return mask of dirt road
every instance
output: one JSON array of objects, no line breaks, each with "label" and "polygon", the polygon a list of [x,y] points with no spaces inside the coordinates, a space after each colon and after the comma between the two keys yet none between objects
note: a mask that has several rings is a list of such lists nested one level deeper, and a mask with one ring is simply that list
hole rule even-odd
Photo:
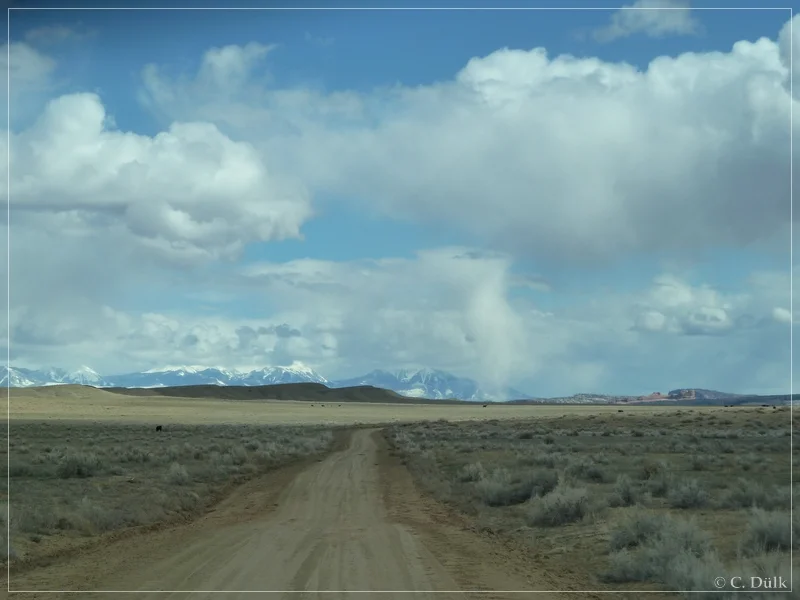
[{"label": "dirt road", "polygon": [[[265,488],[252,482],[195,524],[120,541],[93,552],[12,577],[12,590],[74,589],[143,591],[126,598],[216,598],[212,591],[275,591],[269,598],[370,598],[371,594],[353,594],[345,591],[380,591],[379,598],[483,598],[523,597],[498,594],[470,594],[455,590],[497,590],[554,589],[558,582],[537,577],[526,565],[521,565],[479,536],[427,513],[427,501],[414,490],[409,480],[382,481],[378,461],[378,433],[359,429],[353,435],[348,448],[312,465],[286,481]],[[224,598],[254,598],[259,594],[229,593]],[[158,590],[179,590],[171,594],[147,593]],[[561,596],[539,593],[537,599]],[[92,598],[112,597],[105,594],[91,594]],[[438,593],[400,593],[409,590]]]}]

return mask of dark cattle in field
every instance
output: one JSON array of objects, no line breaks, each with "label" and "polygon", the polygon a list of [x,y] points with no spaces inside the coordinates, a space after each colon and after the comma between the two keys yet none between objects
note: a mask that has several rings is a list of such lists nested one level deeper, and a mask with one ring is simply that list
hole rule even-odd
[{"label": "dark cattle in field", "polygon": [[157,433],[158,431],[162,431],[162,427],[161,425],[157,425],[156,428]]},{"label": "dark cattle in field", "polygon": [[620,409],[619,408],[618,413],[623,413],[623,411],[624,410]]},{"label": "dark cattle in field", "polygon": [[485,408],[487,407],[487,404],[485,404],[481,405]]}]

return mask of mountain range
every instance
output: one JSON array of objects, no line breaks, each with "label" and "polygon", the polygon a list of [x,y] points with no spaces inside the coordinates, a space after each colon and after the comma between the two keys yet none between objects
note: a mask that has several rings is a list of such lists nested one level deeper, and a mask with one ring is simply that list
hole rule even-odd
[{"label": "mountain range", "polygon": [[[476,381],[439,370],[428,368],[372,371],[362,376],[330,381],[300,361],[288,366],[273,366],[248,371],[204,366],[169,366],[125,374],[105,376],[86,366],[70,372],[61,368],[31,369],[12,367],[5,372],[0,369],[0,387],[16,387],[27,387],[78,384],[104,388],[121,388],[138,389],[212,385],[219,386],[268,386],[281,384],[314,383],[334,389],[367,386],[389,390],[408,398],[438,400],[448,399],[479,402],[510,401],[514,403],[615,404],[622,403],[713,404],[765,402],[782,404],[790,402],[790,396],[762,396],[734,394],[699,388],[683,388],[670,391],[666,394],[654,393],[648,396],[625,396],[589,393],[575,394],[567,397],[537,398],[510,387],[497,391],[484,389]],[[799,394],[791,399],[800,399]]]},{"label": "mountain range", "polygon": [[72,384],[90,385],[95,387],[152,388],[193,385],[254,386],[295,383],[320,383],[332,388],[337,388],[367,385],[390,390],[407,397],[433,399],[453,399],[482,402],[531,399],[532,397],[515,389],[507,387],[496,392],[483,389],[476,381],[438,370],[426,368],[413,370],[405,369],[394,371],[376,370],[361,376],[342,380],[330,381],[304,364],[296,362],[289,366],[277,366],[247,371],[201,366],[170,366],[125,374],[104,376],[85,366],[73,371],[56,368],[36,370],[12,367],[0,379],[0,386],[7,386],[9,377],[11,387],[24,387]]}]

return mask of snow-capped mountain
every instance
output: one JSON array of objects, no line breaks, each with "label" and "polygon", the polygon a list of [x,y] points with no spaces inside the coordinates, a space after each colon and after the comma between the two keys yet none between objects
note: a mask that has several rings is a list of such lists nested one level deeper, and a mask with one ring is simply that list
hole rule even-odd
[{"label": "snow-capped mountain", "polygon": [[396,371],[376,370],[360,377],[334,382],[333,387],[344,387],[360,385],[370,385],[390,390],[408,397],[436,399],[455,399],[484,402],[514,399],[527,399],[531,397],[513,388],[506,388],[497,393],[491,393],[483,389],[472,379],[460,377],[438,370],[425,368],[414,370],[403,369]]},{"label": "snow-capped mountain", "polygon": [[9,378],[10,380],[10,387],[28,387],[40,385],[44,385],[44,383],[30,377],[25,369],[20,369],[12,368],[10,369],[3,369],[2,376],[0,379],[0,385],[7,387],[9,386]]},{"label": "snow-capped mountain", "polygon": [[67,374],[62,378],[61,383],[75,383],[83,385],[99,386],[103,386],[105,383],[101,375],[89,367],[85,366],[81,366],[76,370]]},{"label": "snow-capped mountain", "polygon": [[39,370],[20,368],[0,369],[0,386],[7,385],[9,374],[11,381],[11,387],[24,387],[66,384],[77,384],[104,387],[108,386],[108,382],[94,370],[84,365],[72,372],[53,367]]},{"label": "snow-capped mountain", "polygon": [[139,372],[108,377],[112,387],[161,387],[191,385],[202,385],[249,386],[313,382],[327,384],[327,380],[309,367],[298,361],[289,366],[267,367],[246,372],[218,367],[190,366],[170,366]]},{"label": "snow-capped mountain", "polygon": [[243,385],[265,385],[289,383],[302,383],[309,382],[320,383],[325,385],[329,384],[328,380],[310,368],[300,363],[293,363],[293,365],[286,367],[267,367],[247,373],[243,376]]},{"label": "snow-capped mountain", "polygon": [[142,372],[135,372],[111,376],[107,378],[111,387],[136,387],[145,388],[208,384],[221,385],[231,385],[239,374],[234,372],[213,367],[195,366],[169,366],[160,368],[152,369]]},{"label": "snow-capped mountain", "polygon": [[[330,381],[303,363],[296,362],[289,366],[276,366],[247,371],[204,366],[166,366],[138,372],[107,376],[102,376],[88,367],[82,367],[72,372],[56,368],[37,370],[10,368],[11,387],[28,387],[74,383],[102,387],[148,388],[194,385],[250,386],[313,382],[336,388],[364,385],[369,385],[393,391],[408,397],[435,399],[455,399],[484,402],[513,399],[527,399],[531,397],[512,388],[507,388],[496,394],[489,393],[471,379],[458,377],[443,371],[427,369],[388,371],[377,370],[362,376],[344,380]],[[7,374],[3,371],[0,385],[7,385]]]}]

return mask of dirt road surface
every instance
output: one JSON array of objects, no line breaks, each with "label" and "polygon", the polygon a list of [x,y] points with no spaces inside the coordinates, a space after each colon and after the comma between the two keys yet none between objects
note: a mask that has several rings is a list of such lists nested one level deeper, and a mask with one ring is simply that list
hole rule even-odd
[{"label": "dirt road surface", "polygon": [[[263,596],[245,591],[273,590],[263,598],[309,599],[370,598],[446,599],[465,598],[561,598],[562,594],[535,594],[469,593],[469,590],[536,590],[559,589],[558,577],[536,572],[482,537],[449,520],[437,505],[417,492],[405,470],[387,470],[379,464],[380,432],[359,429],[353,434],[348,447],[296,473],[284,473],[283,478],[257,479],[246,484],[208,515],[189,525],[133,537],[11,577],[11,590],[74,590],[143,591],[124,598],[159,599],[254,598]],[[24,594],[25,599],[39,596],[51,600],[59,594]],[[95,599],[124,596],[97,593],[84,596]],[[221,596],[214,591],[232,591]],[[152,593],[161,590],[175,593]]]}]

